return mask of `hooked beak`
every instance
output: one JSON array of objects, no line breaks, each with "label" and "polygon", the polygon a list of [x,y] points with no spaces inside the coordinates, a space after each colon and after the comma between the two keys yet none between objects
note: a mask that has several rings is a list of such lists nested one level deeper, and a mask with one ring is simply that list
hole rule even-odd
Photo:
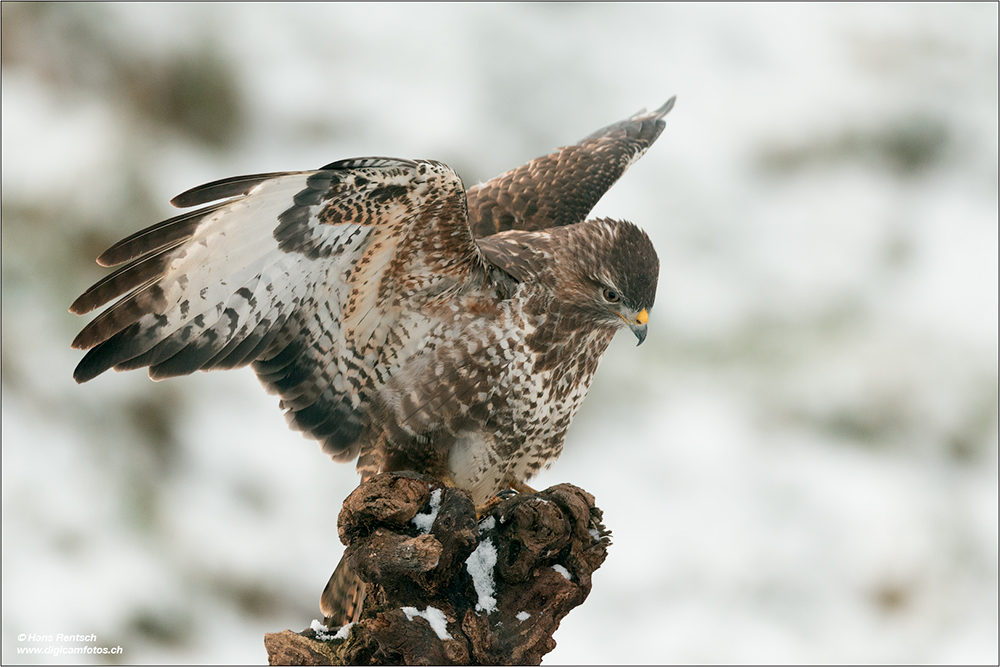
[{"label": "hooked beak", "polygon": [[637,346],[642,344],[646,338],[647,332],[648,312],[644,309],[637,314],[634,320],[628,323],[631,330],[637,338],[638,340]]}]

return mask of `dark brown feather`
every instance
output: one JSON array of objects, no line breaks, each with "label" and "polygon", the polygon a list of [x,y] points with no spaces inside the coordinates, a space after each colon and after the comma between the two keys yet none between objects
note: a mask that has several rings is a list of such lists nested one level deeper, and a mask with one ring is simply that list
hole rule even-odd
[{"label": "dark brown feather", "polygon": [[163,295],[158,285],[152,282],[138,289],[103,312],[81,330],[72,343],[72,348],[85,349],[93,347],[108,340],[137,321],[147,313],[156,312],[158,305],[162,304]]},{"label": "dark brown feather", "polygon": [[192,188],[174,197],[170,202],[174,207],[185,208],[219,200],[248,194],[254,187],[273,178],[296,173],[287,171],[241,176],[222,179]]},{"label": "dark brown feather", "polygon": [[84,314],[130,292],[134,289],[161,275],[170,258],[170,252],[185,242],[185,238],[180,238],[161,248],[156,253],[137,260],[113,272],[86,290],[70,307],[70,311],[76,314]]},{"label": "dark brown feather", "polygon": [[658,137],[665,126],[663,118],[672,108],[675,97],[653,112],[641,112],[627,119],[598,130],[577,143],[560,148],[548,155],[539,157],[522,166],[467,190],[470,223],[475,237],[480,238],[508,230],[538,230],[582,222],[604,194],[623,174],[627,169]]},{"label": "dark brown feather", "polygon": [[183,214],[144,229],[116,243],[98,257],[97,262],[102,266],[109,267],[118,265],[167,246],[173,246],[191,236],[204,218],[225,205],[225,201],[217,204]]},{"label": "dark brown feather", "polygon": [[245,336],[237,337],[199,367],[203,370],[220,370],[237,368],[250,363],[261,355],[264,351],[280,333],[287,318],[282,315],[277,315],[276,319],[265,318],[249,333]]}]

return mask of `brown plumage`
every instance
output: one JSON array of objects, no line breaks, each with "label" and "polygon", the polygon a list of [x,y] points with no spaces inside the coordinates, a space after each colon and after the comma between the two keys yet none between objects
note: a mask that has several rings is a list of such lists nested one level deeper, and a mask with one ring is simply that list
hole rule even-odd
[{"label": "brown plumage", "polygon": [[[120,299],[80,331],[73,346],[89,350],[73,375],[81,383],[107,371],[147,367],[153,379],[251,364],[267,390],[278,395],[289,425],[318,440],[335,460],[354,460],[364,476],[380,471],[411,470],[434,475],[470,492],[477,503],[529,478],[560,454],[566,432],[585,395],[598,363],[616,330],[629,326],[642,343],[655,295],[659,261],[647,235],[631,223],[606,219],[583,221],[595,203],[660,134],[673,99],[655,112],[638,114],[465,192],[458,175],[440,162],[386,158],[345,159],[313,172],[284,172],[227,179],[192,189],[172,200],[177,206],[205,206],[142,231],[114,245],[97,260],[103,265],[126,265],[86,291],[70,308],[81,314]],[[323,612],[339,624],[364,596],[349,569],[339,568],[323,596]]]}]

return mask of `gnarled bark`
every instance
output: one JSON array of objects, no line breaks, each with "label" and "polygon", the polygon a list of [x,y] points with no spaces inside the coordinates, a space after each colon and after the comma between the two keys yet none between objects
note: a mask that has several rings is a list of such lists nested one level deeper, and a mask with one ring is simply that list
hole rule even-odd
[{"label": "gnarled bark", "polygon": [[265,635],[270,664],[326,665],[331,664],[539,664],[543,655],[556,647],[552,635],[565,615],[585,600],[591,589],[591,575],[606,559],[610,533],[601,525],[601,513],[590,494],[570,484],[561,484],[533,494],[507,493],[489,503],[479,520],[469,495],[431,478],[411,473],[388,473],[375,476],[349,495],[339,516],[339,529],[350,565],[369,586],[361,620],[339,634],[311,629]]}]

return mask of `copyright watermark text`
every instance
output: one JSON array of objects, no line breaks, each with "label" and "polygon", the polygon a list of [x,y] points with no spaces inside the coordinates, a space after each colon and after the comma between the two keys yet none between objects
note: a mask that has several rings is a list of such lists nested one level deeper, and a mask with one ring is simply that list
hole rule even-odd
[{"label": "copyright watermark text", "polygon": [[[20,633],[17,638],[18,642],[24,644],[36,644],[27,646],[17,646],[17,655],[49,655],[53,656],[74,655],[120,655],[124,652],[121,646],[108,647],[95,645],[97,641],[97,634],[66,634],[60,633],[54,634]],[[65,643],[87,643],[84,645],[70,646],[58,645]]]}]

